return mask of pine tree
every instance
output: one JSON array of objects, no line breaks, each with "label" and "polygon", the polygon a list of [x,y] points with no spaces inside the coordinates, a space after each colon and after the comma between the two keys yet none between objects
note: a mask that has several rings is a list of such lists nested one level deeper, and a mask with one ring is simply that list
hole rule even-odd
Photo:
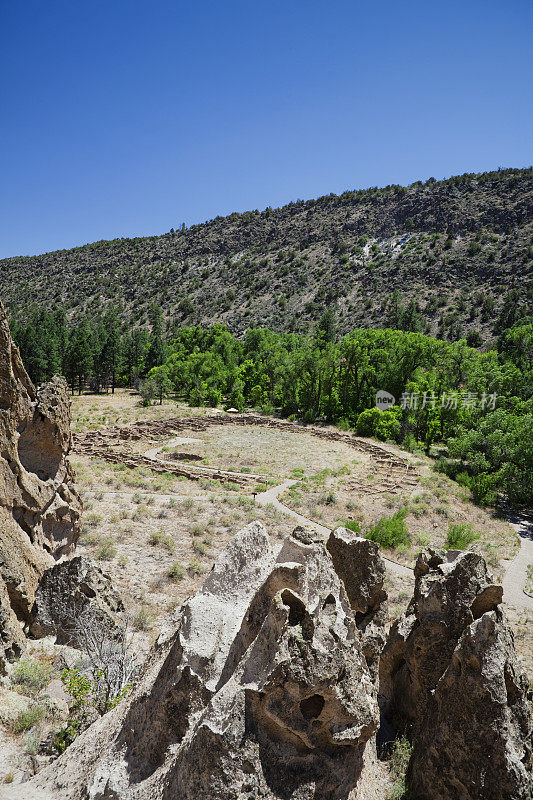
[{"label": "pine tree", "polygon": [[72,386],[72,394],[74,394],[75,382],[77,378],[79,393],[81,395],[84,382],[90,374],[93,367],[93,357],[91,345],[91,338],[89,328],[85,320],[73,329],[65,357],[65,369],[67,377]]}]

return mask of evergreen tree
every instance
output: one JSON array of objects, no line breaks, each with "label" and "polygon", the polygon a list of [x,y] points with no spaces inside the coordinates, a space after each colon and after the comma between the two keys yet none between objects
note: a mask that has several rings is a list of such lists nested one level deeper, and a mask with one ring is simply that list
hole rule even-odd
[{"label": "evergreen tree", "polygon": [[75,383],[77,379],[79,394],[81,395],[83,386],[93,367],[93,357],[91,345],[91,338],[88,323],[84,320],[72,330],[65,358],[66,375],[72,387],[72,394],[74,394]]}]

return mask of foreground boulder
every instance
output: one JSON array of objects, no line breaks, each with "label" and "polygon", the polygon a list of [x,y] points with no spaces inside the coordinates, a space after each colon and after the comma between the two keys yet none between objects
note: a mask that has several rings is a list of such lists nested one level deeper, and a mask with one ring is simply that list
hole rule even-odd
[{"label": "foreground boulder", "polygon": [[86,731],[65,754],[23,788],[32,796],[72,800],[82,797],[88,800],[199,800],[229,800],[253,798],[307,800],[347,800],[356,787],[363,767],[366,747],[371,749],[379,718],[376,689],[367,666],[356,621],[343,584],[323,543],[289,537],[276,556],[262,525],[252,522],[229,542],[200,591],[180,609],[176,632],[159,640],[152,659],[132,696]]},{"label": "foreground boulder", "polygon": [[531,722],[527,700],[527,680],[517,661],[512,633],[500,608],[503,588],[490,582],[483,557],[471,552],[452,552],[442,555],[430,551],[419,556],[415,571],[415,593],[406,613],[392,629],[380,662],[380,702],[386,721],[406,725],[411,732],[413,753],[408,774],[410,796],[415,800],[527,800],[531,797]]},{"label": "foreground boulder", "polygon": [[70,406],[65,380],[56,377],[37,391],[25,371],[17,348],[12,342],[4,310],[0,303],[0,577],[7,593],[10,608],[20,621],[28,622],[36,587],[45,569],[53,564],[55,560],[73,550],[80,531],[81,501],[73,486],[73,477],[67,458],[70,445]]},{"label": "foreground boulder", "polygon": [[83,648],[83,620],[89,616],[94,624],[111,632],[117,625],[121,624],[124,607],[120,596],[113,586],[109,577],[89,558],[77,556],[67,561],[59,562],[44,572],[36,592],[30,620],[30,634],[37,638],[49,635],[55,635],[57,644],[67,644],[73,647]]}]

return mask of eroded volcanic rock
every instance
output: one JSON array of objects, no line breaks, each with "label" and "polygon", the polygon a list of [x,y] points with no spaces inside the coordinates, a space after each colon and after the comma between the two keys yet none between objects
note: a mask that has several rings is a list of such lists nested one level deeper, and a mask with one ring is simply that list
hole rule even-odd
[{"label": "eroded volcanic rock", "polygon": [[416,582],[414,596],[404,616],[393,627],[381,658],[380,669],[380,704],[387,719],[408,723],[414,748],[408,775],[412,800],[528,800],[531,796],[531,722],[527,700],[527,680],[517,661],[512,633],[500,608],[502,588],[490,582],[483,557],[471,552],[450,552],[445,556],[430,551],[420,556],[415,569]]},{"label": "eroded volcanic rock", "polygon": [[92,620],[101,627],[111,632],[116,625],[123,623],[122,616],[124,609],[120,596],[113,586],[110,579],[91,559],[81,556],[76,556],[69,560],[59,562],[45,571],[40,581],[35,594],[35,601],[31,610],[30,635],[38,638],[49,635],[55,635],[57,644],[67,644],[73,647],[82,647],[83,643],[80,639],[79,620],[85,615],[90,614]]},{"label": "eroded volcanic rock", "polygon": [[[6,607],[6,592],[10,609],[20,621],[27,622],[38,582],[45,569],[61,556],[72,551],[79,534],[81,501],[73,486],[73,477],[67,457],[70,446],[70,407],[66,382],[56,377],[37,391],[24,369],[18,350],[12,342],[4,309],[0,303],[0,582],[6,588],[1,590],[2,617],[10,617],[9,627],[12,631],[13,616]],[[3,624],[2,639],[13,638],[5,626],[7,622]],[[6,654],[9,658],[11,646],[8,642]]]},{"label": "eroded volcanic rock", "polygon": [[[155,652],[132,696],[82,734],[64,755],[24,786],[39,797],[94,800],[248,800],[252,798],[306,800],[347,800],[360,778],[365,748],[371,748],[379,719],[376,688],[368,669],[355,616],[343,584],[323,543],[287,538],[277,556],[261,523],[252,523],[235,536],[222,553],[200,591],[181,608],[176,631],[158,641]],[[375,574],[381,574],[380,565],[371,565]]]},{"label": "eroded volcanic rock", "polygon": [[355,614],[356,624],[361,634],[362,649],[373,678],[377,677],[380,656],[385,640],[385,603],[387,596],[383,588],[385,575],[385,565],[379,554],[379,545],[359,536],[354,532],[342,527],[331,532],[326,547],[332,558],[334,568],[344,584],[351,607]]}]

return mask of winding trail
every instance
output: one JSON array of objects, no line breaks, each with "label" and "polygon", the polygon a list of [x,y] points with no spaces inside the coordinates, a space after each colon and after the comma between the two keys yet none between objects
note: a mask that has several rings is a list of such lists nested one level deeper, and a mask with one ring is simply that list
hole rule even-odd
[{"label": "winding trail", "polygon": [[330,529],[303,516],[279,501],[278,495],[298,482],[292,479],[288,479],[281,484],[270,488],[264,492],[257,494],[255,498],[255,502],[260,505],[264,506],[271,504],[283,513],[287,514],[297,520],[300,524],[312,529],[321,534],[325,535],[329,535]]},{"label": "winding trail", "polygon": [[[278,485],[270,488],[268,490],[257,495],[255,499],[256,503],[263,505],[271,504],[283,513],[287,514],[297,520],[300,524],[310,528],[323,535],[329,535],[331,529],[313,521],[296,512],[292,509],[279,501],[278,496],[298,481],[289,479]],[[383,558],[391,572],[403,577],[413,578],[413,570],[403,565],[389,559],[382,555]]]},{"label": "winding trail", "polygon": [[[515,558],[508,563],[502,582],[506,605],[533,611],[533,597],[525,592],[528,565],[533,563],[533,515],[517,512],[507,508],[506,513],[508,521],[517,532],[520,538],[520,548]],[[322,535],[329,535],[329,528],[302,515],[280,502],[279,495],[298,482],[294,479],[287,479],[281,483],[271,487],[255,496],[256,503],[263,506],[271,504],[281,512],[292,517],[301,525],[308,527]],[[162,445],[148,450],[143,456],[149,460],[161,464],[174,463],[160,457],[160,453],[164,447],[175,446],[199,440],[188,437],[177,437]],[[267,476],[236,472],[223,471],[208,467],[194,467],[203,474],[217,474],[221,476],[248,480],[265,481]],[[382,555],[391,572],[403,578],[413,578],[413,570]]]},{"label": "winding trail", "polygon": [[[507,515],[510,523],[520,535],[521,547],[516,557],[509,563],[502,582],[504,591],[504,599],[507,605],[522,608],[533,611],[533,598],[524,591],[528,564],[533,563],[533,517],[508,510]],[[279,501],[278,496],[297,482],[296,480],[287,480],[282,483],[267,490],[257,495],[255,499],[257,503],[263,506],[271,504],[282,512],[289,515],[295,519],[302,525],[309,527],[321,534],[329,535],[330,529],[303,516]],[[413,578],[413,569],[387,558],[381,554],[391,572],[402,577]]]}]

